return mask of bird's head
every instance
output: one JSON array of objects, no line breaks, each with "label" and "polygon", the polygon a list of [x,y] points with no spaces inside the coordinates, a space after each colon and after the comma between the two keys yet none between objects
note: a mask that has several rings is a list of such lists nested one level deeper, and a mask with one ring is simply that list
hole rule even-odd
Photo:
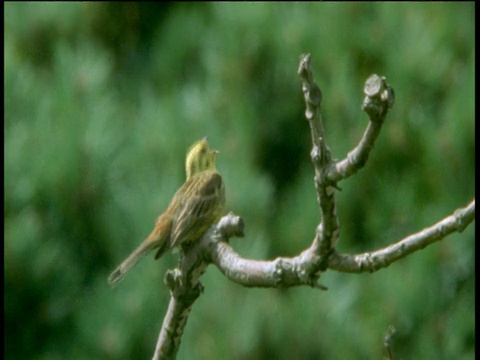
[{"label": "bird's head", "polygon": [[187,179],[189,179],[193,176],[203,171],[208,170],[216,170],[215,162],[216,156],[219,152],[215,150],[211,150],[208,146],[207,139],[205,136],[205,138],[193,144],[190,148],[187,154],[186,163],[186,171]]}]

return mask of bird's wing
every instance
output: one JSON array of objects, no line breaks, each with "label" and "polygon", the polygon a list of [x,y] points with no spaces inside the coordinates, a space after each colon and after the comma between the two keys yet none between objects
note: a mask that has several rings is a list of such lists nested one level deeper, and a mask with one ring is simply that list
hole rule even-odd
[{"label": "bird's wing", "polygon": [[186,241],[190,241],[195,240],[199,237],[219,218],[225,199],[223,182],[221,177],[216,171],[205,171],[187,181],[179,191],[179,198],[180,202],[173,221],[170,242],[170,248],[178,245]]}]

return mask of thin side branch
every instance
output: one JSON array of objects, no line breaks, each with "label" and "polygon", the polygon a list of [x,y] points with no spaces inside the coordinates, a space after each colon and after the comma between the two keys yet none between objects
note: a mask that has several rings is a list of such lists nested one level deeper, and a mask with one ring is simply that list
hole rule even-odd
[{"label": "thin side branch", "polygon": [[366,162],[384,123],[389,109],[393,106],[395,98],[393,89],[390,85],[386,83],[386,78],[374,74],[367,79],[364,89],[365,97],[362,109],[368,114],[370,121],[364,134],[358,145],[350,152],[344,160],[337,162],[334,166],[329,168],[328,175],[329,180],[335,182],[347,178],[357,172],[364,166]]},{"label": "thin side branch", "polygon": [[331,158],[330,150],[326,143],[321,113],[321,106],[322,94],[320,89],[314,80],[310,54],[302,55],[300,62],[298,72],[302,81],[302,88],[304,95],[306,106],[306,110],[305,115],[309,123],[311,131],[313,147],[311,152],[311,156],[315,169],[315,185],[317,193],[317,200],[320,206],[322,217],[321,223],[317,228],[316,237],[320,257],[326,257],[331,251],[331,249],[339,238],[339,222],[336,209],[336,205],[335,192],[337,188],[336,183],[326,176],[330,167],[334,164]]},{"label": "thin side branch", "polygon": [[448,235],[454,232],[461,232],[475,219],[475,199],[467,207],[456,210],[453,214],[431,226],[415,234],[409,236],[383,249],[370,253],[366,253],[355,255],[333,253],[328,260],[328,267],[333,270],[352,273],[373,272],[386,267],[416,251],[422,249],[431,244],[444,238]]}]

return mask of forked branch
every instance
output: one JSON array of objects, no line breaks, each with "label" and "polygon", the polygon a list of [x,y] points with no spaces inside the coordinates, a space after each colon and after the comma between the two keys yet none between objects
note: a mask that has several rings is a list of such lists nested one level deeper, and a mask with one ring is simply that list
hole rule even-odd
[{"label": "forked branch", "polygon": [[203,290],[199,278],[210,263],[214,263],[228,279],[247,287],[287,287],[305,285],[325,289],[318,281],[322,272],[328,269],[353,273],[377,271],[455,232],[461,232],[473,222],[475,214],[475,200],[437,223],[419,232],[409,236],[385,248],[366,253],[354,255],[336,253],[334,247],[339,237],[340,226],[336,208],[336,198],[337,182],[348,178],[364,166],[385,121],[388,111],[394,104],[394,92],[384,77],[373,75],[368,79],[364,87],[365,99],[362,107],[369,117],[369,123],[358,145],[341,161],[332,160],[326,141],[322,122],[321,109],[322,92],[314,80],[310,55],[302,55],[298,71],[302,81],[302,85],[306,106],[305,114],[310,126],[313,146],[311,156],[315,171],[315,184],[321,215],[321,220],[315,232],[312,244],[299,255],[291,258],[282,257],[269,261],[261,261],[242,258],[228,243],[230,237],[243,236],[243,220],[232,213],[224,217],[199,240],[183,250],[178,268],[168,272],[165,280],[171,292],[171,299],[158,340],[156,350],[153,359],[172,359],[176,357],[183,332],[191,307]]}]

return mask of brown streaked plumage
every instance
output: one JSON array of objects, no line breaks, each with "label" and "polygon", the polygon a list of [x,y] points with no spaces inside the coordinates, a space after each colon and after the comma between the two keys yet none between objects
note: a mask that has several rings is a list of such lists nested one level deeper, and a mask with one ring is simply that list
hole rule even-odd
[{"label": "brown streaked plumage", "polygon": [[120,264],[118,268],[112,272],[108,279],[110,284],[115,285],[119,283],[136,262],[152,249],[158,249],[155,259],[157,259],[170,249],[186,242],[190,242],[198,239],[220,218],[225,200],[225,192],[222,178],[216,170],[215,159],[217,152],[209,149],[206,139],[197,142],[189,149],[186,160],[186,171],[187,177],[186,181],[173,197],[165,212],[157,219],[156,224],[152,232],[132,254]]}]

